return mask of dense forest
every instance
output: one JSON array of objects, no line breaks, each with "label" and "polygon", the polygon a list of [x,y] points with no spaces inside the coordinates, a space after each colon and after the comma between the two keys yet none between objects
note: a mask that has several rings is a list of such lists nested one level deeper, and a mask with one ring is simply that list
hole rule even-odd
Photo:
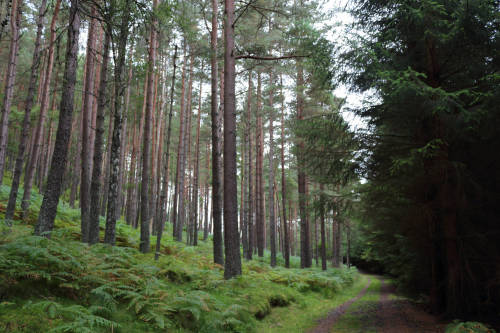
[{"label": "dense forest", "polygon": [[299,0],[0,0],[0,331],[11,332],[492,332],[500,327],[500,59],[500,0],[363,0],[341,1]]}]

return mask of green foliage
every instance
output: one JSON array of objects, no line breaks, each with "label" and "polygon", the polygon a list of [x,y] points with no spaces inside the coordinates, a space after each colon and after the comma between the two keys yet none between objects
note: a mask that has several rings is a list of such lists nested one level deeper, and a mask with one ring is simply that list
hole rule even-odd
[{"label": "green foliage", "polygon": [[118,323],[111,321],[99,315],[105,313],[109,315],[108,309],[98,306],[90,306],[89,308],[79,305],[70,305],[70,306],[53,301],[39,301],[41,302],[33,303],[29,302],[24,305],[23,308],[41,315],[45,315],[50,319],[55,320],[60,319],[64,322],[49,330],[49,332],[63,332],[88,333],[112,329],[120,327]]},{"label": "green foliage", "polygon": [[483,324],[478,322],[460,322],[457,320],[447,326],[445,332],[446,333],[466,333],[464,332],[471,333],[493,333],[496,331],[494,330],[489,328]]},{"label": "green foliage", "polygon": [[370,102],[354,111],[368,121],[369,130],[360,134],[362,159],[360,166],[368,183],[361,188],[362,212],[360,228],[366,241],[366,248],[361,259],[381,264],[387,272],[397,276],[401,286],[416,295],[434,290],[431,296],[435,310],[455,315],[472,316],[479,313],[497,316],[500,296],[499,283],[488,284],[483,281],[497,281],[499,250],[497,244],[499,204],[498,187],[500,160],[495,152],[500,148],[500,141],[497,134],[500,121],[498,106],[500,95],[498,75],[499,67],[498,3],[494,1],[432,0],[417,1],[403,0],[393,1],[359,0],[351,13],[357,18],[356,28],[363,32],[349,35],[349,48],[339,60],[340,80],[373,97]]},{"label": "green foliage", "polygon": [[[269,268],[269,252],[265,258],[243,264],[244,276],[224,281],[221,267],[212,263],[210,242],[201,242],[196,249],[173,241],[168,232],[162,242],[162,256],[155,262],[152,256],[139,253],[134,239],[138,239],[138,231],[119,221],[117,227],[117,243],[121,245],[113,247],[103,244],[89,246],[80,242],[79,225],[79,210],[72,209],[63,203],[59,208],[54,230],[50,239],[31,235],[33,226],[16,220],[10,232],[0,235],[0,307],[0,329],[7,332],[110,332],[138,332],[168,330],[207,332],[254,332],[258,320],[267,317],[274,308],[289,306],[302,303],[305,297],[324,295],[332,296],[352,284],[356,274],[356,270],[334,269],[325,272],[315,269],[310,270],[275,268]],[[8,189],[5,185],[0,192],[0,201],[5,202]],[[292,267],[299,267],[298,258],[292,258]],[[40,195],[34,194],[34,202],[40,201]],[[130,244],[134,247],[123,246]]]}]

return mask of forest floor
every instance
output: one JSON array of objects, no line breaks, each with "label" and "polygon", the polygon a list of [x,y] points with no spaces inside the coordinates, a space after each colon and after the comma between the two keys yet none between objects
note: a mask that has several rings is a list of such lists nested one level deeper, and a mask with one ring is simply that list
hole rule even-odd
[{"label": "forest floor", "polygon": [[[212,262],[212,239],[204,241],[200,238],[196,247],[175,241],[172,236],[172,225],[167,222],[158,261],[154,260],[153,248],[147,255],[139,252],[139,232],[120,219],[116,226],[116,246],[112,247],[105,244],[86,245],[81,242],[80,223],[80,209],[71,208],[64,200],[60,202],[50,239],[32,235],[43,196],[33,191],[30,211],[23,221],[16,210],[13,223],[7,223],[2,219],[11,187],[5,184],[0,187],[0,332],[31,333],[65,332],[120,333],[170,332],[174,333],[259,332],[304,332],[315,324],[316,319],[356,295],[366,283],[355,268],[330,268],[323,272],[320,267],[300,269],[300,257],[290,256],[290,269],[284,268],[283,256],[278,256],[278,267],[270,268],[270,253],[265,250],[264,257],[242,262],[242,276],[229,280],[223,279],[223,267]],[[100,233],[102,240],[105,220],[101,217]],[[156,245],[156,236],[151,236],[151,246]]]},{"label": "forest floor", "polygon": [[327,316],[319,320],[316,326],[308,332],[313,333],[344,332],[373,332],[396,333],[425,332],[445,332],[445,325],[436,318],[427,313],[417,305],[407,299],[397,295],[392,284],[386,279],[380,276],[364,275],[365,279],[365,285],[361,291],[354,297],[329,312]]}]

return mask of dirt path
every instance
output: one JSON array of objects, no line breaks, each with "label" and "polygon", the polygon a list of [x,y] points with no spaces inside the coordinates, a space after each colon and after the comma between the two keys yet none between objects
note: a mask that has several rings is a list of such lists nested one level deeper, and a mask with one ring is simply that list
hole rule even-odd
[{"label": "dirt path", "polygon": [[346,332],[372,332],[395,333],[407,333],[420,332],[425,333],[444,332],[443,326],[433,317],[406,299],[397,297],[394,293],[393,286],[381,277],[371,277],[368,283],[360,293],[355,297],[346,302],[329,313],[325,318],[319,321],[317,326],[308,332],[311,333]]},{"label": "dirt path", "polygon": [[338,318],[342,316],[347,310],[350,305],[365,295],[372,282],[371,278],[369,278],[368,282],[364,288],[360,292],[357,296],[349,300],[338,307],[329,312],[327,316],[319,321],[316,327],[309,331],[309,333],[326,333],[330,332],[330,328],[334,325]]},{"label": "dirt path", "polygon": [[435,317],[434,317],[412,304],[407,299],[395,299],[391,296],[394,292],[393,288],[387,281],[382,280],[379,315],[380,321],[382,322],[383,332],[392,333],[430,332],[443,332],[444,330]]}]

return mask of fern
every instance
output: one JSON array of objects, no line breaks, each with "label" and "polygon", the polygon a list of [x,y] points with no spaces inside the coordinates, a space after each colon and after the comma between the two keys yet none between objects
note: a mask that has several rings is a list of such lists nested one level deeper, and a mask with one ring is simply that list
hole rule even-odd
[{"label": "fern", "polygon": [[80,305],[75,305],[67,306],[54,301],[46,300],[35,303],[29,302],[22,308],[32,311],[41,312],[45,312],[50,319],[59,319],[63,321],[63,323],[53,328],[48,332],[96,332],[96,329],[105,328],[119,327],[119,324],[103,317],[98,314],[105,312],[101,307],[93,307],[87,308]]}]

